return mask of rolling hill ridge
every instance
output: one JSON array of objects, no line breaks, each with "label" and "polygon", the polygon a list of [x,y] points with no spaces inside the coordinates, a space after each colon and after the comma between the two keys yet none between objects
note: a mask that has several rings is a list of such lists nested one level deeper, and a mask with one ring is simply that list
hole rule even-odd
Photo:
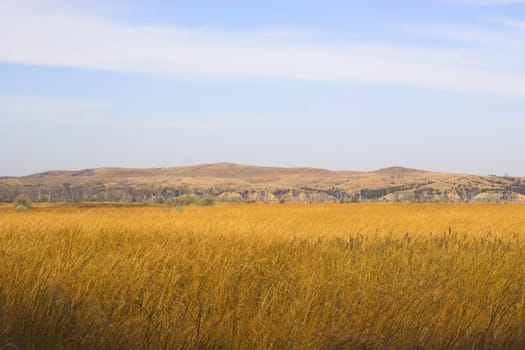
[{"label": "rolling hill ridge", "polygon": [[130,202],[151,201],[161,202],[184,194],[211,195],[222,201],[247,202],[259,201],[267,202],[338,202],[381,201],[426,202],[435,201],[446,202],[469,201],[525,201],[525,178],[442,173],[399,167],[391,167],[368,172],[348,171],[333,171],[315,168],[292,168],[253,166],[230,163],[217,163],[181,167],[137,169],[129,168],[99,168],[74,171],[50,171],[19,177],[0,177],[0,201],[11,201],[19,194],[26,194],[36,201],[126,201]]}]

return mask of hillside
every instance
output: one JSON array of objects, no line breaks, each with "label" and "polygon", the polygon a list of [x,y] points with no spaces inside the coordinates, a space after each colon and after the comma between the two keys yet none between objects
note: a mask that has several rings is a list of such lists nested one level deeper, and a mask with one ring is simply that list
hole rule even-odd
[{"label": "hillside", "polygon": [[288,168],[251,166],[228,163],[219,163],[183,167],[142,169],[120,168],[100,168],[75,171],[51,171],[20,177],[0,177],[0,201],[12,201],[17,194],[26,194],[36,201],[143,201],[147,200],[162,201],[183,194],[212,195],[223,201],[265,201],[269,202],[288,201],[314,202],[397,201],[441,201],[445,202],[464,201],[525,201],[525,179],[521,178],[440,173],[399,167],[391,167],[369,172],[343,171],[332,171],[314,168]]}]

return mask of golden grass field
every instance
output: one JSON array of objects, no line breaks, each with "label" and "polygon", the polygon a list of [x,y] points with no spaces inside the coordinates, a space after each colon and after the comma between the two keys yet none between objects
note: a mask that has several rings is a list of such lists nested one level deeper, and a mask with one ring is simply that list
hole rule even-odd
[{"label": "golden grass field", "polygon": [[53,207],[38,206],[26,212],[17,212],[9,205],[0,206],[0,349],[319,349],[430,348],[525,349],[525,204],[219,204],[213,207],[188,207],[183,212],[162,207],[103,207],[87,208],[64,205]]}]

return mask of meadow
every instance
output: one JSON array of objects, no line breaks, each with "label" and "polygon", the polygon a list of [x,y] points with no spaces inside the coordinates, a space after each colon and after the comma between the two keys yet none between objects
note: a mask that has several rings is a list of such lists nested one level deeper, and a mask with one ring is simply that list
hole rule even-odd
[{"label": "meadow", "polygon": [[17,212],[9,205],[0,205],[0,349],[380,349],[428,348],[433,349],[525,349],[525,204],[488,204],[220,204],[210,207],[191,206],[179,211],[160,206],[134,207],[87,207],[68,205],[39,205],[25,212]]}]

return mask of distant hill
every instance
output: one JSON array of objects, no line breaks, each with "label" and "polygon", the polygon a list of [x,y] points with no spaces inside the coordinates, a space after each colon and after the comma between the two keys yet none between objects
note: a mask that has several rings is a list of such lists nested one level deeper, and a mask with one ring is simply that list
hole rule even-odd
[{"label": "distant hill", "polygon": [[276,202],[283,201],[316,202],[401,201],[419,202],[438,201],[446,202],[467,201],[525,201],[525,178],[469,175],[443,173],[397,167],[391,167],[369,172],[345,171],[332,171],[314,168],[291,168],[252,166],[229,163],[218,163],[182,167],[141,169],[123,168],[100,168],[75,171],[51,171],[20,177],[0,177],[0,201],[11,201],[19,194],[26,194],[36,201],[163,201],[183,194],[212,195],[222,201],[253,201]]}]

